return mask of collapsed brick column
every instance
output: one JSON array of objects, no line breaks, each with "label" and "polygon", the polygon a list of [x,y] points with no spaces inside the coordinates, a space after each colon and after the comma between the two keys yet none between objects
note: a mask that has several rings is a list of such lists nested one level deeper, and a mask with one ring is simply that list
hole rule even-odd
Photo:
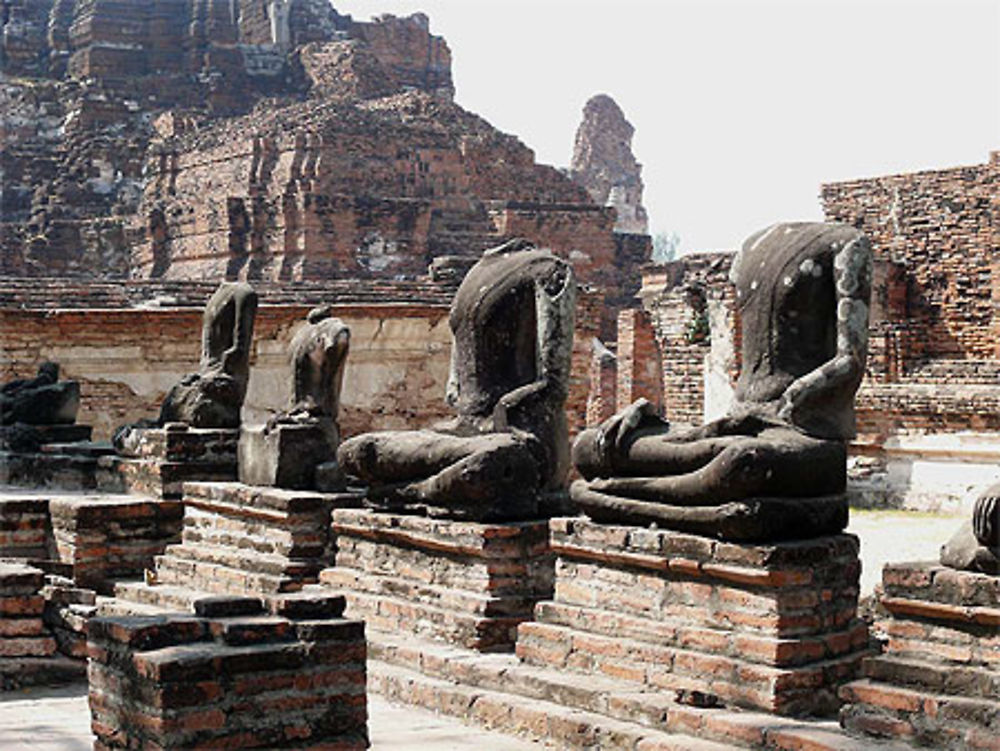
[{"label": "collapsed brick column", "polygon": [[651,319],[646,311],[639,309],[628,309],[618,314],[617,386],[616,410],[621,411],[642,396],[658,407],[662,407],[663,383],[660,353]]},{"label": "collapsed brick column", "polygon": [[108,590],[116,579],[142,577],[143,571],[152,566],[155,557],[180,537],[183,506],[180,502],[125,495],[67,495],[52,497],[49,502],[55,557],[71,567],[73,581],[78,585],[102,591]]},{"label": "collapsed brick column", "polygon": [[589,428],[598,425],[615,414],[616,408],[617,372],[617,361],[615,355],[602,344],[598,339],[594,338],[589,374],[590,379],[587,403],[586,424]]},{"label": "collapsed brick column", "polygon": [[[224,598],[203,602],[200,616],[175,614],[128,617],[100,617],[91,620],[88,627],[90,702],[96,751],[132,748],[232,748],[333,749],[347,751],[368,748],[364,623],[342,619],[343,598],[295,598],[271,603],[274,614],[225,615],[230,603]],[[246,600],[238,600],[239,610],[245,610]]]},{"label": "collapsed brick column", "polygon": [[552,557],[548,548],[548,522],[482,523],[452,521],[344,508],[334,512],[332,529],[337,541],[336,566],[320,573],[321,583],[347,595],[351,616],[363,617],[371,628],[394,633],[410,633],[481,651],[508,651],[512,648],[518,624],[531,618],[535,603],[552,595]]},{"label": "collapsed brick column", "polygon": [[878,624],[888,637],[885,653],[863,661],[864,678],[846,685],[840,691],[846,702],[840,717],[842,726],[851,732],[878,737],[898,738],[924,746],[969,751],[996,747],[1000,702],[1000,577],[948,569],[933,563],[899,563],[884,566],[880,604],[889,616]]},{"label": "collapsed brick column", "polygon": [[595,524],[583,519],[552,519],[551,548],[557,556],[554,599],[537,604],[535,619],[519,626],[516,651],[529,664],[618,679],[653,689],[786,715],[822,714],[837,710],[837,687],[854,676],[868,645],[867,625],[857,617],[859,564],[857,537],[844,534],[804,541],[747,545],[660,530]]}]

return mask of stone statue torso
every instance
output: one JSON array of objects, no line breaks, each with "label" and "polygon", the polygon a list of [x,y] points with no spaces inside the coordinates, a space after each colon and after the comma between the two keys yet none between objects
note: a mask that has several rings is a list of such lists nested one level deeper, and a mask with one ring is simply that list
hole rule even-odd
[{"label": "stone statue torso", "polygon": [[[763,404],[776,403],[793,381],[830,361],[837,353],[837,301],[834,262],[838,252],[857,236],[857,230],[843,225],[803,223],[775,226],[748,239],[734,267],[734,279],[742,325],[742,369],[735,393],[736,402]],[[829,426],[797,426],[809,433],[851,433],[853,429],[853,403],[854,388],[845,389],[845,399],[830,399]],[[836,422],[846,422],[842,427],[830,427]]]},{"label": "stone statue torso", "polygon": [[455,346],[463,355],[456,358],[457,400],[454,406],[460,415],[485,416],[490,414],[501,396],[517,387],[530,383],[538,378],[538,326],[536,304],[536,281],[556,272],[564,263],[548,252],[534,250],[525,252],[488,254],[470,270],[458,290],[451,309],[450,320]]}]

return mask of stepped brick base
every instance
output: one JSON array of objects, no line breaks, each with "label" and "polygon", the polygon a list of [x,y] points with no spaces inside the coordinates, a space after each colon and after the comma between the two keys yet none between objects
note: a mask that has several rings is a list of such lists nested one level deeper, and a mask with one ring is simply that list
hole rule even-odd
[{"label": "stepped brick base", "polygon": [[371,690],[397,702],[422,707],[491,729],[550,744],[555,748],[610,751],[731,751],[737,747],[773,751],[902,751],[910,747],[904,744],[853,739],[843,732],[835,721],[792,719],[759,712],[721,708],[704,709],[676,702],[672,695],[635,686],[631,681],[521,664],[514,655],[482,654],[455,646],[368,629],[368,681]]},{"label": "stepped brick base", "polygon": [[304,585],[317,582],[319,572],[331,562],[329,529],[332,509],[338,506],[360,504],[360,497],[352,494],[325,494],[308,491],[293,491],[231,483],[186,483],[185,487],[183,530],[180,544],[170,546],[156,560],[155,572],[146,592],[136,592],[144,585],[129,585],[118,589],[118,595],[157,605],[156,590],[162,587],[164,596],[171,595],[170,587],[180,587],[215,594],[260,596],[300,590]]},{"label": "stepped brick base", "polygon": [[417,634],[483,651],[511,650],[519,623],[531,618],[535,603],[551,596],[553,557],[548,549],[548,522],[496,523],[461,522],[362,510],[336,510],[332,527],[337,544],[336,567],[322,572],[321,582],[347,596],[351,614],[382,630]]},{"label": "stepped brick base", "polygon": [[0,492],[0,557],[35,559],[41,560],[48,557],[47,543],[49,522],[48,502],[34,494],[30,494],[23,491]]},{"label": "stepped brick base", "polygon": [[224,615],[205,610],[200,617],[172,614],[158,616],[98,617],[89,621],[90,701],[96,751],[132,748],[236,748],[361,750],[368,748],[364,624],[328,613],[297,619],[294,607],[279,615]]},{"label": "stepped brick base", "polygon": [[180,498],[184,482],[222,482],[235,480],[237,476],[237,448],[239,431],[235,429],[195,429],[182,424],[173,424],[165,428],[139,430],[134,458],[116,457],[105,457],[99,460],[98,483],[100,487],[111,491],[139,493],[161,498]]},{"label": "stepped brick base", "polygon": [[106,591],[112,579],[141,577],[144,570],[152,566],[155,557],[180,536],[183,508],[179,502],[116,494],[51,495],[49,505],[55,551],[57,559],[71,567],[73,580],[79,586]]},{"label": "stepped brick base", "polygon": [[536,606],[536,621],[520,625],[516,653],[528,663],[614,678],[696,700],[746,707],[787,715],[828,714],[838,709],[837,687],[855,677],[861,658],[867,653],[868,627],[857,617],[859,563],[857,537],[844,534],[798,542],[746,545],[666,531],[595,524],[583,519],[554,519],[551,523],[553,553],[557,555],[554,598]]},{"label": "stepped brick base", "polygon": [[878,625],[888,637],[885,653],[864,661],[864,678],[842,688],[842,696],[848,704],[841,710],[841,724],[850,731],[876,736],[910,740],[922,746],[952,749],[1000,749],[1000,577],[957,571],[931,563],[904,563],[885,566],[880,603],[889,617]]},{"label": "stepped brick base", "polygon": [[0,688],[9,689],[30,685],[66,682],[83,678],[83,666],[57,654],[56,641],[43,623],[44,600],[41,592],[45,579],[41,570],[19,563],[0,563]]}]

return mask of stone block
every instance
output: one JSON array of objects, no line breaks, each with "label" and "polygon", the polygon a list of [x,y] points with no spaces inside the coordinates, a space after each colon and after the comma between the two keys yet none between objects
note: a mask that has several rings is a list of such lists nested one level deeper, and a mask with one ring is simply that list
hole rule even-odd
[{"label": "stone block", "polygon": [[277,425],[269,429],[262,427],[241,429],[238,451],[239,481],[248,485],[276,487],[290,489],[311,489],[317,487],[317,467],[333,458],[335,450],[330,447],[326,431],[317,421],[299,425]]},{"label": "stone block", "polygon": [[556,556],[554,597],[535,606],[535,619],[518,629],[517,654],[528,664],[616,679],[663,691],[704,694],[715,702],[788,715],[828,714],[838,708],[837,688],[855,675],[868,646],[867,626],[857,617],[859,563],[857,539],[847,534],[796,542],[746,545],[667,531],[596,524],[584,519],[557,519],[552,522],[551,549]]},{"label": "stone block", "polygon": [[548,522],[484,523],[450,521],[353,509],[337,509],[333,515],[333,535],[337,541],[336,566],[321,573],[322,584],[346,595],[349,615],[366,618],[371,627],[385,631],[417,634],[480,651],[510,651],[518,624],[531,618],[534,604],[552,595],[553,558],[548,548]]},{"label": "stone block", "polygon": [[90,679],[90,704],[96,748],[237,748],[258,747],[292,749],[335,748],[349,751],[368,748],[364,624],[336,618],[301,622],[277,616],[196,617],[171,614],[162,616],[93,619],[89,625]]}]

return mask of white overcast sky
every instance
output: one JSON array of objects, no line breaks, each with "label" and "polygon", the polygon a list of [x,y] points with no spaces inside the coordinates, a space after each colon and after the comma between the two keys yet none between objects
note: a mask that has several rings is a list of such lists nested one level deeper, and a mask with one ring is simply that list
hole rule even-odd
[{"label": "white overcast sky", "polygon": [[1000,0],[697,0],[333,0],[334,8],[361,21],[386,11],[401,16],[420,10],[429,14],[432,32],[445,37],[452,51],[457,103],[524,141],[542,162],[567,167],[584,101],[598,92],[613,96],[637,130],[632,148],[642,165],[651,232],[677,231],[683,251],[734,249],[754,230],[778,220],[821,218],[818,190],[823,182],[985,162],[990,150],[1000,150]]}]

